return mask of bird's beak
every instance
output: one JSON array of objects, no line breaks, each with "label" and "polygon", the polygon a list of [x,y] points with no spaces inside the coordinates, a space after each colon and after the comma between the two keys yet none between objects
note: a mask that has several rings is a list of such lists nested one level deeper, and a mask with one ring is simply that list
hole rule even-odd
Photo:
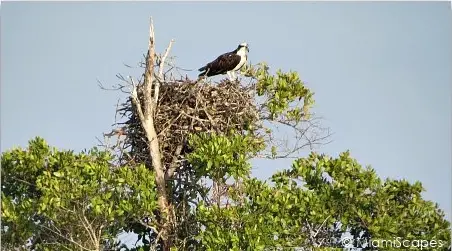
[{"label": "bird's beak", "polygon": [[249,52],[249,47],[246,47],[247,52]]}]

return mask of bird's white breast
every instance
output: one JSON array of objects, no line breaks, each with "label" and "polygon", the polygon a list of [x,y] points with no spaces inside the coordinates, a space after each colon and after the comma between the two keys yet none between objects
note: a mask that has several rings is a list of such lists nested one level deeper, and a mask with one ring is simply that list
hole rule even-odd
[{"label": "bird's white breast", "polygon": [[238,65],[233,69],[234,71],[238,70],[245,64],[246,60],[246,56],[241,56],[241,59]]},{"label": "bird's white breast", "polygon": [[241,58],[239,64],[232,70],[234,71],[238,70],[246,63],[247,59],[247,57],[245,49],[240,49],[237,53]]}]

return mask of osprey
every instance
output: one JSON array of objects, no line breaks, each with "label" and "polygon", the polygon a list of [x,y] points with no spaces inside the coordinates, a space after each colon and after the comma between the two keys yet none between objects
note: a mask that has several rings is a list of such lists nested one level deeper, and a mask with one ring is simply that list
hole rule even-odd
[{"label": "osprey", "polygon": [[231,81],[237,79],[235,72],[244,66],[247,60],[247,53],[249,52],[248,43],[241,43],[234,51],[228,52],[221,55],[211,62],[206,64],[205,66],[199,69],[200,73],[198,77],[202,77],[205,76],[209,77],[226,73]]}]

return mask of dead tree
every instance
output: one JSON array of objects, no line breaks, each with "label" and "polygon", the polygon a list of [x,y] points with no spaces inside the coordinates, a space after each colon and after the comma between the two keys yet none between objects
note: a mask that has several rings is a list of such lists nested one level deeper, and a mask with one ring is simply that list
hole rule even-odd
[{"label": "dead tree", "polygon": [[[144,81],[142,85],[137,85],[133,82],[133,89],[131,95],[132,101],[137,110],[142,127],[145,132],[148,147],[152,162],[152,166],[155,173],[155,180],[158,191],[158,203],[161,215],[160,220],[160,228],[158,235],[163,241],[163,250],[170,250],[171,244],[168,237],[173,216],[172,205],[169,203],[168,194],[166,190],[165,173],[164,165],[162,163],[162,158],[154,122],[154,117],[158,102],[160,85],[163,81],[163,71],[165,62],[174,40],[171,40],[165,52],[158,65],[159,69],[158,74],[155,74],[156,57],[155,50],[155,40],[153,22],[151,17],[150,28],[150,33],[148,51],[146,58],[146,64],[144,76]],[[143,98],[140,100],[138,96],[138,88],[142,88]]]}]

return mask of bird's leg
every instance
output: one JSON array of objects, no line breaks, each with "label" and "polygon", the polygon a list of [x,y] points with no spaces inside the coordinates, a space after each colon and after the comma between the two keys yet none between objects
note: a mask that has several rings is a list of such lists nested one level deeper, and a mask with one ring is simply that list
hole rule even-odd
[{"label": "bird's leg", "polygon": [[228,71],[226,72],[230,81],[233,81],[232,73]]},{"label": "bird's leg", "polygon": [[238,79],[236,75],[235,71],[232,71],[233,81],[237,81]]}]

